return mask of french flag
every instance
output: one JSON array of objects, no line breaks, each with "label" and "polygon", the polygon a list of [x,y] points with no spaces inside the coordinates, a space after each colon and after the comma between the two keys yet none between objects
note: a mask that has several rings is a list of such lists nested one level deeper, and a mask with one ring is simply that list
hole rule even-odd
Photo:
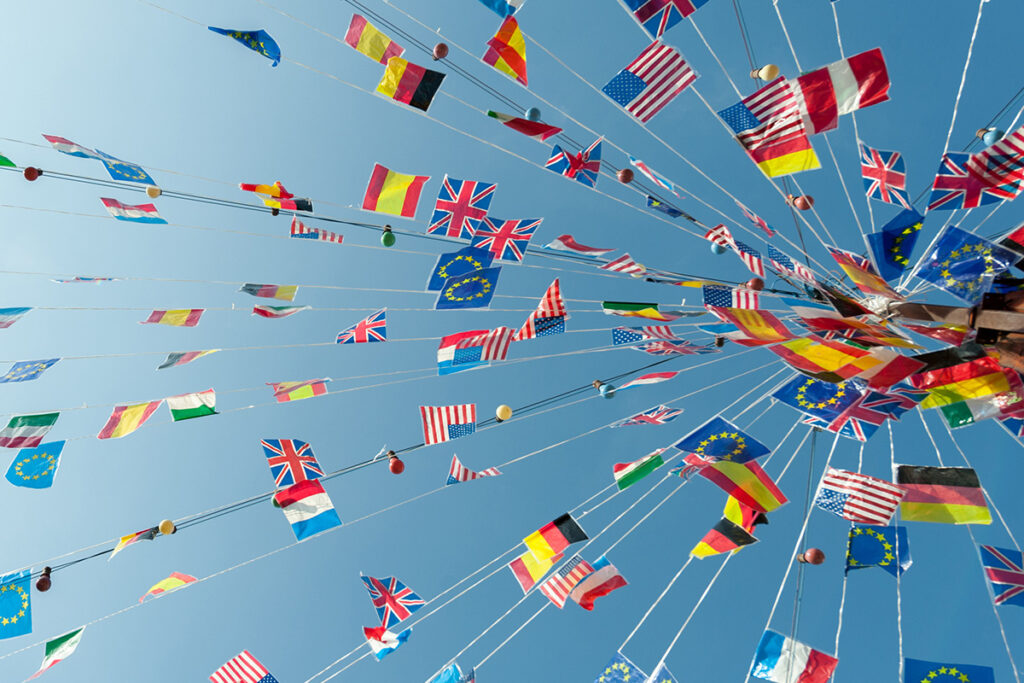
[{"label": "french flag", "polygon": [[885,62],[879,47],[804,74],[791,83],[798,95],[800,109],[809,135],[837,128],[839,115],[850,113],[858,109],[887,101],[890,83]]},{"label": "french flag", "polygon": [[166,220],[160,217],[154,204],[132,205],[125,204],[115,199],[109,198],[100,198],[102,202],[112,217],[118,220],[141,223],[162,224],[167,224]]},{"label": "french flag", "polygon": [[826,683],[832,675],[838,663],[838,659],[768,629],[762,636],[756,652],[754,665],[751,672],[752,676],[777,683]]},{"label": "french flag", "polygon": [[297,540],[301,541],[342,524],[338,515],[320,480],[306,480],[279,491],[274,496],[274,500],[282,509],[295,534]]}]

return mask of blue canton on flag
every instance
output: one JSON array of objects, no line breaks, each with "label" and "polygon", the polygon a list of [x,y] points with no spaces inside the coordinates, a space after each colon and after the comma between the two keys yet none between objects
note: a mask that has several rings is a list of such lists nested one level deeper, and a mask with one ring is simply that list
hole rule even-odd
[{"label": "blue canton on flag", "polygon": [[566,316],[553,316],[549,317],[539,317],[534,319],[533,323],[536,337],[541,337],[562,334],[565,332],[565,322]]},{"label": "blue canton on flag", "polygon": [[639,24],[648,32],[652,39],[658,39],[668,30],[673,27],[709,1],[707,0],[623,0],[625,6],[631,13]]},{"label": "blue canton on flag", "polygon": [[756,128],[762,124],[762,123],[743,102],[740,102],[718,112],[718,116],[737,134]]},{"label": "blue canton on flag", "polygon": [[7,373],[0,378],[0,383],[7,383],[28,381],[36,379],[47,369],[57,363],[61,359],[55,358],[53,359],[30,361],[20,361],[15,363]]},{"label": "blue canton on flag", "polygon": [[472,239],[481,221],[486,216],[497,185],[480,181],[458,180],[445,175],[430,223],[427,228],[427,234],[438,234],[453,238]]},{"label": "blue canton on flag", "polygon": [[449,439],[453,439],[460,438],[465,436],[472,435],[475,431],[476,426],[475,423],[469,423],[467,424],[448,424],[447,428]]},{"label": "blue canton on flag", "polygon": [[508,220],[489,217],[485,217],[475,232],[471,246],[476,248],[489,250],[496,259],[504,261],[522,262],[532,236],[541,223],[543,219],[526,219]]},{"label": "blue canton on flag", "polygon": [[34,448],[25,448],[20,450],[12,462],[5,476],[8,481],[15,486],[40,489],[52,486],[65,441],[60,441],[46,443]]},{"label": "blue canton on flag", "polygon": [[646,337],[642,333],[634,331],[628,328],[614,328],[612,331],[612,342],[614,346],[625,345],[645,341]]},{"label": "blue canton on flag", "polygon": [[646,123],[688,86],[696,80],[697,76],[681,54],[673,48],[656,40],[644,50],[602,88],[602,92],[640,122]]},{"label": "blue canton on flag", "polygon": [[0,640],[19,636],[30,633],[32,629],[31,612],[31,571],[26,569],[19,572],[0,577],[0,624]]},{"label": "blue canton on flag", "polygon": [[966,153],[948,152],[943,156],[929,199],[928,211],[943,210],[971,209],[981,206],[1015,198],[1019,190],[1018,181],[1014,180],[1000,185],[989,185],[966,169],[970,155]]},{"label": "blue canton on flag", "polygon": [[142,183],[152,185],[157,185],[152,177],[138,165],[133,163],[120,160],[101,151],[96,150],[109,175],[115,180]]},{"label": "blue canton on flag", "polygon": [[906,189],[906,178],[905,163],[900,152],[873,149],[862,143],[860,145],[862,175],[866,194],[869,198],[888,203],[900,205],[905,209],[911,208]]}]

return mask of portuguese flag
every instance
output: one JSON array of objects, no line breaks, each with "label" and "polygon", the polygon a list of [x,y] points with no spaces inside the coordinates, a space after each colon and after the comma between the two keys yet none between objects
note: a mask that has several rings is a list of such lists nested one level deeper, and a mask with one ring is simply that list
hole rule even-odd
[{"label": "portuguese flag", "polygon": [[613,473],[618,489],[623,490],[640,480],[665,463],[661,456],[664,449],[659,449],[635,461],[628,463],[616,463],[613,467]]},{"label": "portuguese flag", "polygon": [[902,520],[956,524],[990,524],[992,520],[985,499],[984,491],[975,471],[970,468],[932,467],[897,465],[896,482],[908,491],[900,504]]}]

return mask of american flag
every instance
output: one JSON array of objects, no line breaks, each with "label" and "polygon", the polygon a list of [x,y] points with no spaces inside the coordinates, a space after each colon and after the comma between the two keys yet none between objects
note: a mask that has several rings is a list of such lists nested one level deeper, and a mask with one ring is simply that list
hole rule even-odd
[{"label": "american flag", "polygon": [[635,349],[652,355],[699,355],[711,353],[717,353],[721,351],[713,345],[696,345],[686,341],[675,342],[667,341],[653,341],[645,343],[636,346]]},{"label": "american flag", "polygon": [[703,285],[702,290],[704,305],[726,308],[755,309],[759,308],[759,296],[756,291],[742,288],[733,288],[717,285]]},{"label": "american flag", "polygon": [[760,253],[742,242],[737,240],[734,247],[737,254],[750,271],[756,275],[763,278],[765,276],[765,272],[762,258]]},{"label": "american flag", "polygon": [[697,75],[679,52],[659,41],[655,41],[601,89],[604,93],[642,123],[646,123],[675,97],[696,80]]},{"label": "american flag", "polygon": [[829,467],[822,480],[815,498],[815,504],[819,507],[856,523],[880,525],[888,524],[906,492],[900,485],[870,476]]},{"label": "american flag", "polygon": [[600,266],[602,270],[632,274],[637,273],[642,273],[646,272],[646,268],[642,265],[634,261],[628,253],[623,255]]},{"label": "american flag", "polygon": [[599,138],[587,149],[574,155],[570,154],[557,145],[553,147],[551,155],[546,163],[546,167],[557,173],[576,180],[581,183],[590,187],[595,187],[600,170],[601,152],[601,144],[603,139]]},{"label": "american flag", "polygon": [[614,346],[637,343],[652,340],[662,340],[679,341],[679,337],[677,337],[669,326],[651,326],[647,327],[620,327],[612,329],[612,341]]},{"label": "american flag", "polygon": [[630,164],[637,168],[641,173],[658,186],[673,193],[678,198],[679,196],[674,187],[673,183],[665,177],[657,173],[647,164],[644,161],[637,159],[630,155],[629,158]]},{"label": "american flag", "polygon": [[775,235],[775,230],[762,218],[738,202],[737,203],[744,215],[749,221],[763,230],[769,238]]},{"label": "american flag", "polygon": [[464,338],[457,341],[455,346],[456,350],[473,350],[472,357],[462,353],[462,362],[501,360],[506,359],[513,332],[511,328],[502,326],[478,335]]},{"label": "american flag", "polygon": [[1002,184],[990,185],[968,171],[967,166],[970,155],[956,152],[949,152],[943,155],[941,164],[933,183],[933,187],[929,199],[928,210],[946,210],[969,209],[1006,200],[1013,200],[1018,194],[1020,181],[1015,177]]},{"label": "american flag", "polygon": [[387,341],[386,326],[386,307],[372,314],[363,320],[341,332],[337,336],[336,343],[342,344],[380,342]]},{"label": "american flag", "polygon": [[286,487],[302,481],[320,479],[324,473],[316,458],[310,445],[304,441],[289,439],[268,439],[260,441],[277,487]]},{"label": "american flag", "polygon": [[480,181],[457,180],[445,175],[427,232],[429,234],[438,234],[453,238],[472,239],[482,219],[486,216],[497,185]]},{"label": "american flag", "polygon": [[1024,555],[1018,550],[1007,550],[985,545],[980,546],[982,562],[984,566],[986,575],[992,587],[995,605],[1010,604],[1024,606]]},{"label": "american flag", "polygon": [[522,261],[530,240],[543,219],[529,219],[507,220],[490,217],[485,217],[475,232],[471,246],[490,250],[495,258],[500,260],[518,262]]},{"label": "american flag", "polygon": [[659,425],[666,424],[674,419],[678,416],[683,413],[683,409],[672,409],[665,405],[660,405],[615,423],[610,426],[614,428],[627,426],[650,425]]},{"label": "american flag", "polygon": [[498,469],[493,467],[477,472],[465,467],[459,460],[457,456],[453,454],[453,458],[451,464],[449,474],[445,486],[473,480],[483,477],[498,476],[502,474]]},{"label": "american flag", "polygon": [[862,175],[866,194],[869,198],[892,204],[898,204],[907,209],[911,208],[906,189],[906,178],[905,163],[900,153],[896,151],[877,150],[861,143],[860,147]]},{"label": "american flag", "polygon": [[736,243],[729,229],[724,224],[720,224],[708,230],[703,238],[720,246],[731,246]]},{"label": "american flag", "polygon": [[739,103],[718,113],[734,131],[742,145],[748,150],[755,150],[770,144],[776,144],[794,137],[806,136],[805,126],[800,116],[798,101],[789,83],[784,77],[780,76]]},{"label": "american flag", "polygon": [[293,216],[290,229],[290,236],[294,238],[315,240],[329,242],[339,244],[343,244],[343,235],[321,229],[308,227],[299,220],[297,216]]},{"label": "american flag", "polygon": [[476,421],[475,403],[449,406],[421,406],[420,409],[426,446],[469,435],[475,433]]},{"label": "american flag", "polygon": [[967,170],[985,182],[986,185],[1000,185],[1008,183],[1024,181],[1024,127],[1020,127],[985,149],[972,155],[967,163]]},{"label": "american flag", "polygon": [[660,38],[664,33],[705,4],[709,0],[624,0],[626,6],[640,25],[655,39]]},{"label": "american flag", "polygon": [[569,594],[581,580],[593,572],[594,568],[577,554],[565,563],[562,567],[539,586],[542,593],[561,610],[564,606]]},{"label": "american flag", "polygon": [[811,284],[816,284],[816,279],[813,272],[807,267],[796,262],[787,255],[771,245],[768,245],[768,256],[771,263],[776,269],[785,274],[791,275]]},{"label": "american flag", "polygon": [[560,281],[556,278],[549,286],[535,310],[528,317],[525,323],[512,337],[512,341],[518,341],[556,334],[564,333],[564,322],[569,316],[560,289]]},{"label": "american flag", "polygon": [[387,577],[380,579],[365,575],[361,578],[370,594],[371,600],[384,627],[389,629],[396,625],[421,608],[426,602],[404,584],[394,577]]},{"label": "american flag", "polygon": [[266,668],[247,651],[243,651],[215,671],[209,678],[212,683],[277,683],[276,679],[268,672]]}]

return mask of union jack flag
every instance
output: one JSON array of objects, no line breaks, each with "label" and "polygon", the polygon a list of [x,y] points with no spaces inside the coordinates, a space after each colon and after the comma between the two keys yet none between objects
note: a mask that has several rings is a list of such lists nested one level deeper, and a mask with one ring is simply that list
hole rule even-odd
[{"label": "union jack flag", "polygon": [[299,440],[287,439],[269,439],[260,441],[277,487],[287,487],[302,481],[320,479],[324,473],[315,456],[310,444]]},{"label": "union jack flag", "polygon": [[879,392],[869,392],[859,397],[831,421],[817,418],[803,419],[803,423],[821,427],[827,430],[861,442],[866,442],[885,421],[890,414],[874,407],[864,405],[865,399]]},{"label": "union jack flag", "polygon": [[372,314],[358,323],[340,332],[337,337],[336,343],[341,344],[381,342],[387,341],[386,324],[386,307]]},{"label": "union jack flag", "polygon": [[499,476],[502,474],[496,467],[488,468],[479,472],[474,471],[464,466],[454,453],[448,477],[445,484],[446,486],[473,480],[484,477]]},{"label": "union jack flag", "polygon": [[966,153],[949,152],[943,155],[942,162],[933,183],[932,191],[929,200],[928,210],[945,210],[972,209],[981,206],[1015,198],[1019,189],[1019,180],[1014,179],[1000,185],[989,185],[967,170],[967,165],[970,155]]},{"label": "union jack flag", "polygon": [[772,237],[776,232],[765,220],[737,201],[737,203],[746,218],[752,223],[763,230],[768,237]]},{"label": "union jack flag", "polygon": [[765,272],[761,254],[741,241],[735,240],[734,249],[739,257],[751,272],[758,276],[764,278]]},{"label": "union jack flag", "polygon": [[449,237],[465,239],[472,239],[482,219],[486,216],[497,185],[480,181],[457,180],[445,175],[436,203],[427,234],[439,234]]},{"label": "union jack flag", "polygon": [[574,155],[570,154],[557,145],[553,147],[551,155],[546,163],[546,167],[557,173],[576,180],[589,187],[595,187],[600,170],[601,152],[601,145],[603,138],[599,138],[587,149]]},{"label": "union jack flag", "polygon": [[793,276],[811,284],[816,284],[816,279],[813,272],[809,268],[794,261],[787,255],[771,245],[768,245],[768,254],[770,262],[776,269],[785,274]]},{"label": "union jack flag", "polygon": [[897,420],[906,412],[914,409],[929,395],[929,391],[916,389],[905,384],[896,384],[884,392],[871,391],[862,400],[863,406],[872,410],[884,412],[891,420]]},{"label": "union jack flag", "polygon": [[898,204],[907,209],[911,208],[906,189],[906,173],[904,160],[899,152],[873,149],[862,143],[860,145],[862,175],[866,194],[869,198],[892,204]]},{"label": "union jack flag", "polygon": [[1019,551],[1002,549],[991,546],[980,545],[982,563],[994,595],[994,604],[999,605],[1013,605],[1024,606],[1024,555]]},{"label": "union jack flag", "polygon": [[407,618],[422,607],[426,602],[404,584],[394,577],[386,577],[379,579],[368,576],[360,576],[366,586],[374,606],[383,626],[388,630]]},{"label": "union jack flag", "polygon": [[659,425],[666,424],[682,414],[683,409],[672,409],[665,405],[660,405],[615,423],[610,426],[614,428],[627,426],[650,425]]},{"label": "union jack flag", "polygon": [[533,235],[543,219],[527,219],[507,220],[491,217],[485,217],[476,231],[471,246],[490,250],[496,259],[506,261],[521,262]]},{"label": "union jack flag", "polygon": [[624,0],[624,5],[633,15],[636,20],[650,35],[654,39],[660,38],[664,33],[705,4],[709,0]]}]

